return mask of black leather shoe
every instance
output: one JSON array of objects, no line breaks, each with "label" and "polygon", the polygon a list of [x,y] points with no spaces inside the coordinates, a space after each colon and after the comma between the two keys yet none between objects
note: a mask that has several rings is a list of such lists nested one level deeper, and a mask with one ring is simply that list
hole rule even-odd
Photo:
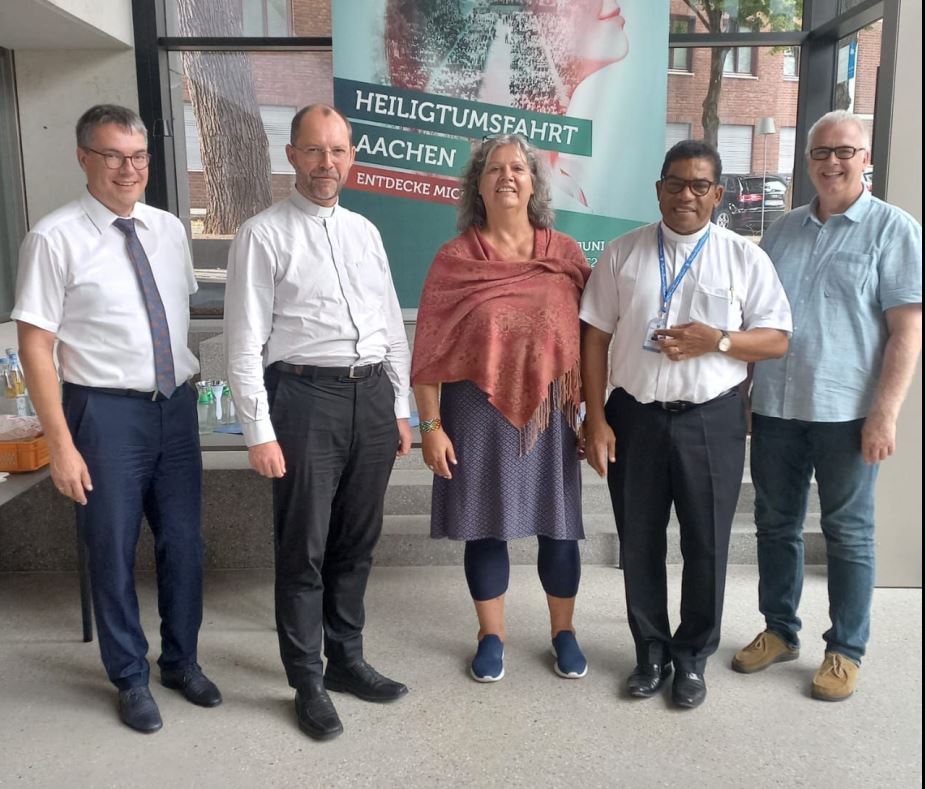
[{"label": "black leather shoe", "polygon": [[118,702],[119,715],[122,722],[134,730],[144,733],[152,733],[161,729],[163,724],[158,707],[151,694],[148,686],[146,685],[119,691]]},{"label": "black leather shoe", "polygon": [[384,677],[363,660],[346,666],[340,666],[329,661],[324,676],[324,683],[326,688],[331,691],[351,693],[363,700],[373,702],[388,702],[396,700],[408,693],[408,689],[405,685]]},{"label": "black leather shoe", "polygon": [[332,739],[343,732],[343,727],[335,708],[325,688],[323,679],[319,676],[306,681],[297,692],[295,698],[295,706],[298,725],[303,732],[314,739],[321,740]]},{"label": "black leather shoe", "polygon": [[705,699],[707,691],[703,674],[691,672],[678,671],[675,676],[672,689],[672,698],[675,705],[684,708],[697,708]]},{"label": "black leather shoe", "polygon": [[668,663],[664,665],[655,664],[645,665],[637,665],[628,678],[626,684],[627,690],[632,697],[647,698],[654,696],[662,687],[672,671],[672,664]]},{"label": "black leather shoe", "polygon": [[222,696],[217,686],[204,675],[199,665],[194,663],[180,669],[172,671],[161,671],[161,683],[164,687],[180,690],[187,699],[194,704],[204,707],[214,707],[222,703]]}]

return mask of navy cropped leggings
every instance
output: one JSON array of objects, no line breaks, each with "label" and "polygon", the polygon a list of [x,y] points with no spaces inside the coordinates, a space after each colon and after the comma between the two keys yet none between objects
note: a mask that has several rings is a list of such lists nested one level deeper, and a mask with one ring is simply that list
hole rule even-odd
[{"label": "navy cropped leggings", "polygon": [[[465,573],[471,596],[476,601],[486,601],[498,597],[507,591],[510,573],[509,555],[506,541],[493,538],[466,541],[464,559]],[[580,556],[577,540],[558,540],[538,535],[538,552],[537,571],[544,590],[550,597],[569,598],[576,596],[581,575]]]}]

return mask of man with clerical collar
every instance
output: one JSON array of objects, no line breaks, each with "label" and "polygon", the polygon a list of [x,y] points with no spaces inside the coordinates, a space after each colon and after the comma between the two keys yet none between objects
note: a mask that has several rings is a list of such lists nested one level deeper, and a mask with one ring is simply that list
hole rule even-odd
[{"label": "man with clerical collar", "polygon": [[[630,629],[635,643],[636,666],[626,683],[632,697],[649,698],[657,693],[675,668],[672,697],[677,707],[697,708],[706,697],[705,665],[719,643],[729,539],[743,474],[746,426],[739,386],[746,378],[748,363],[785,354],[791,325],[789,304],[769,259],[754,243],[711,223],[712,214],[722,197],[720,156],[705,141],[680,141],[667,153],[656,189],[662,221],[639,228],[611,242],[597,263],[582,298],[582,374],[587,406],[586,430],[588,463],[602,476],[607,476],[619,538]],[[666,535],[672,504],[678,517],[683,568],[679,625],[672,633],[667,607]],[[614,388],[605,406],[604,397],[608,385]]]},{"label": "man with clerical collar", "polygon": [[87,551],[91,589],[101,655],[110,680],[119,689],[119,713],[124,724],[143,733],[159,730],[163,721],[149,689],[148,645],[141,626],[134,580],[135,551],[143,514],[154,534],[161,632],[160,677],[162,685],[180,690],[189,701],[208,708],[222,703],[219,689],[205,677],[197,663],[197,645],[202,616],[201,463],[195,393],[188,381],[200,368],[188,346],[189,296],[197,288],[185,228],[175,216],[140,203],[148,177],[147,130],[134,110],[114,105],[90,107],[77,123],[77,159],[88,180],[84,195],[40,220],[27,235],[21,248],[14,320],[18,321],[19,347],[29,390],[49,445],[51,478],[58,491],[76,502],[78,534]]},{"label": "man with clerical collar", "polygon": [[863,121],[847,111],[830,111],[809,129],[806,164],[818,197],[778,219],[761,240],[793,305],[794,330],[786,357],[754,366],[751,466],[756,495],[755,512],[758,539],[759,605],[766,629],[734,656],[733,669],[748,674],[799,657],[799,603],[802,589],[804,553],[802,532],[811,480],[815,476],[821,508],[821,524],[827,550],[830,627],[823,635],[826,654],[810,685],[813,698],[838,702],[853,695],[868,640],[874,577],[874,494],[878,465],[895,451],[897,417],[912,378],[921,348],[921,225],[905,212],[869,194],[861,178],[870,158],[870,140]]},{"label": "man with clerical collar", "polygon": [[336,108],[321,104],[305,107],[294,116],[287,153],[297,178],[292,196],[244,222],[230,249],[225,309],[228,374],[253,469],[273,481],[277,627],[282,661],[295,695],[296,718],[303,732],[316,739],[335,738],[344,729],[326,690],[349,692],[367,701],[390,702],[407,694],[406,686],[382,676],[363,660],[364,596],[374,549],[382,527],[384,495],[395,458],[410,451],[409,352],[402,316],[379,233],[369,221],[339,205],[338,199],[355,158],[349,122]]}]

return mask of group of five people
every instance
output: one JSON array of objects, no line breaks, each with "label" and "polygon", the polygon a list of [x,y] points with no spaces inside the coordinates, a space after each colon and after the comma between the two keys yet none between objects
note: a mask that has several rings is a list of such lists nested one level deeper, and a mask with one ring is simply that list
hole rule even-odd
[{"label": "group of five people", "polygon": [[[798,656],[803,521],[811,476],[817,476],[827,548],[832,626],[811,692],[819,699],[840,700],[852,694],[868,637],[873,575],[873,491],[877,463],[892,454],[898,415],[921,345],[921,228],[909,215],[867,194],[860,177],[870,154],[866,131],[855,115],[827,114],[810,129],[806,163],[818,197],[775,223],[758,246],[710,223],[722,196],[720,156],[705,142],[686,140],[668,151],[656,188],[662,219],[612,241],[592,272],[575,241],[554,230],[547,171],[537,151],[519,136],[496,136],[477,145],[463,175],[457,236],[439,250],[423,286],[412,356],[380,234],[372,223],[338,203],[355,157],[349,121],[333,107],[318,104],[296,113],[286,154],[296,174],[291,196],[243,223],[228,253],[225,332],[228,373],[253,470],[272,479],[277,637],[299,724],[312,738],[331,739],[344,729],[327,690],[381,703],[403,697],[408,687],[379,673],[363,659],[364,597],[393,461],[411,450],[409,388],[414,385],[424,461],[433,472],[431,536],[465,541],[464,567],[479,626],[471,676],[484,683],[503,678],[509,540],[536,536],[539,578],[548,602],[554,671],[578,679],[589,671],[572,623],[580,577],[581,457],[609,483],[637,664],[625,684],[631,697],[653,697],[673,672],[672,699],[681,707],[697,707],[706,696],[705,665],[719,644],[728,545],[742,477],[750,414],[763,632],[735,656],[732,667],[746,674]],[[102,660],[119,693],[120,718],[135,730],[156,731],[163,723],[148,684],[147,644],[139,620],[132,567],[142,514],[154,531],[161,623],[160,681],[203,707],[220,704],[222,694],[197,665],[197,638],[202,616],[201,466],[193,391],[187,382],[199,369],[186,344],[189,294],[196,288],[184,227],[175,217],[140,203],[147,180],[147,133],[133,110],[98,104],[77,122],[77,160],[87,176],[87,193],[35,224],[22,245],[15,311],[26,378],[49,443],[53,484],[77,504],[79,536],[87,548]],[[677,515],[684,563],[679,624],[672,632],[667,608],[666,535],[672,505]]]}]

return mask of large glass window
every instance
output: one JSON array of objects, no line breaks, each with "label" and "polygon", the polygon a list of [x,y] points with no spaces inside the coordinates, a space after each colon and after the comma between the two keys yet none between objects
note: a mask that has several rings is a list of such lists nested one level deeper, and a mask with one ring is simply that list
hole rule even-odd
[{"label": "large glass window", "polygon": [[756,68],[756,80],[722,79],[714,82],[709,77],[716,66],[715,59],[728,57],[727,48],[689,48],[692,70],[690,75],[669,73],[668,84],[666,141],[680,139],[679,134],[709,141],[716,145],[723,161],[725,197],[713,220],[757,241],[765,228],[784,211],[783,196],[791,177],[799,82],[783,76],[784,48],[766,46],[751,48]]},{"label": "large glass window", "polygon": [[24,195],[15,94],[12,53],[0,47],[0,322],[8,319],[14,303],[18,249],[26,230]]},{"label": "large glass window", "polygon": [[[872,24],[840,40],[838,47],[835,95],[835,108],[850,111],[861,117],[873,143],[874,114],[876,106],[877,73],[880,63],[882,31],[882,20],[878,20]],[[864,174],[865,185],[869,190],[873,191],[873,174],[875,163],[873,159],[873,144],[870,148],[871,162]]]},{"label": "large glass window", "polygon": [[173,37],[187,36],[206,37],[222,36],[275,37],[295,36],[302,37],[326,37],[331,35],[331,0],[162,0],[165,4],[167,23],[167,35]]},{"label": "large glass window", "polygon": [[174,75],[173,111],[176,129],[183,128],[182,146],[178,138],[175,143],[180,215],[190,226],[195,270],[201,289],[193,298],[192,309],[195,315],[216,315],[222,312],[226,258],[230,242],[242,222],[290,193],[294,173],[285,155],[292,117],[297,109],[313,102],[333,102],[331,52],[214,52],[188,51],[171,53],[169,58]]}]

